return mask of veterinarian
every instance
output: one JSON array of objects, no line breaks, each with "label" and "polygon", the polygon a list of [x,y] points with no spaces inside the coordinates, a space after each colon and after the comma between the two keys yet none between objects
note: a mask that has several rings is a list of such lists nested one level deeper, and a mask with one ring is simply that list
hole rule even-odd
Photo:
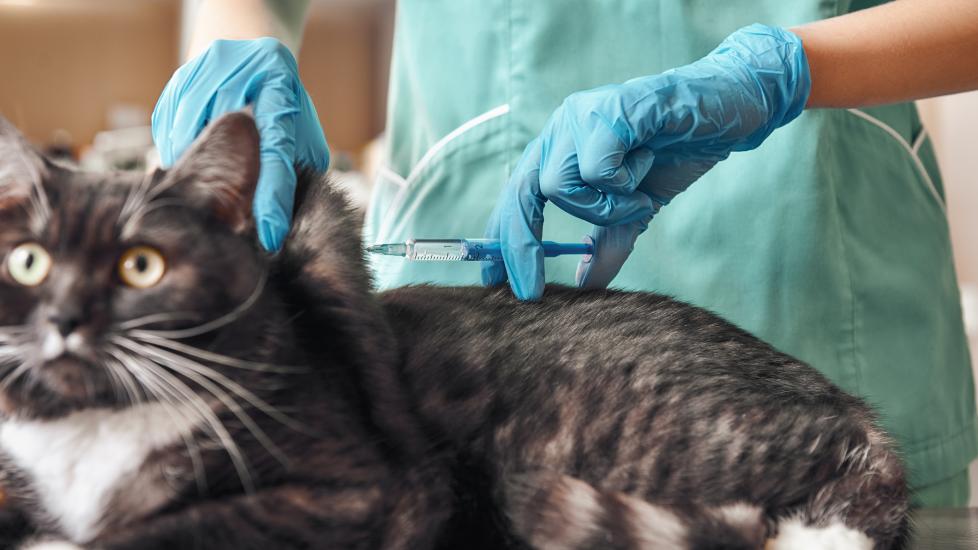
[{"label": "veterinarian", "polygon": [[[978,88],[978,4],[971,0],[902,0],[874,7],[875,0],[732,0],[721,2],[594,0],[517,2],[498,0],[402,0],[398,6],[387,133],[389,152],[367,213],[366,242],[398,242],[414,237],[480,236],[486,228],[506,245],[505,268],[374,259],[381,287],[428,281],[449,284],[501,283],[507,279],[520,299],[540,299],[545,268],[537,239],[574,240],[591,234],[598,252],[589,264],[565,257],[546,262],[547,281],[657,291],[711,309],[786,352],[808,361],[846,389],[863,396],[880,409],[883,423],[900,441],[921,504],[959,507],[969,500],[967,464],[978,454],[973,387],[938,166],[911,99]],[[313,106],[303,89],[292,54],[300,40],[307,1],[201,0],[187,62],[166,86],[153,117],[153,133],[165,165],[172,163],[213,116],[252,103],[263,138],[261,174],[254,209],[263,246],[279,249],[288,228],[294,184],[293,162],[326,168],[329,152]]]}]

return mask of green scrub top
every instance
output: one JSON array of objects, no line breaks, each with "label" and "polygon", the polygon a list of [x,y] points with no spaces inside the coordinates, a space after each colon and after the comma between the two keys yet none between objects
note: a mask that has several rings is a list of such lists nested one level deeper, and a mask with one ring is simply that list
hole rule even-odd
[{"label": "green scrub top", "polygon": [[[844,388],[862,396],[878,408],[883,424],[898,439],[916,486],[929,486],[958,475],[978,452],[972,378],[951,251],[942,184],[929,139],[911,102],[869,109],[809,111],[776,132],[757,150],[732,154],[657,214],[611,287],[660,292],[712,310],[781,349],[812,364]],[[786,27],[862,8],[844,0],[401,0],[398,4],[387,129],[389,149],[373,193],[365,230],[367,242],[400,242],[411,238],[480,237],[499,194],[526,143],[538,134],[550,113],[572,92],[663,71],[699,59],[735,29],[756,22]],[[481,285],[478,263],[417,263],[374,256],[373,266],[380,288],[423,282],[456,285]],[[591,230],[589,225],[548,205],[544,239],[575,242]],[[547,259],[547,280],[573,284],[577,257]]]}]

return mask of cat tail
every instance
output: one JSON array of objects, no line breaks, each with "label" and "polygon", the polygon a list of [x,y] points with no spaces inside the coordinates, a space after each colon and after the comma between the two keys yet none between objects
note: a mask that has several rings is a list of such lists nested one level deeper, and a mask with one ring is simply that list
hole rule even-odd
[{"label": "cat tail", "polygon": [[769,527],[762,508],[745,502],[713,507],[700,507],[689,505],[674,507],[651,503],[620,492],[604,491],[576,478],[551,472],[534,472],[509,477],[505,491],[506,512],[517,535],[537,550],[631,549],[654,550],[762,550],[768,537]]}]

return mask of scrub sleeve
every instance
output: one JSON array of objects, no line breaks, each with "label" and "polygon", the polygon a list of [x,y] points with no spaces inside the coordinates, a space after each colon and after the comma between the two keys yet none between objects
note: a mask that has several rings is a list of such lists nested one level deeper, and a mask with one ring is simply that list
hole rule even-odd
[{"label": "scrub sleeve", "polygon": [[[663,293],[711,310],[818,368],[842,387],[867,399],[879,412],[883,426],[895,436],[926,505],[952,505],[967,500],[966,467],[978,451],[971,370],[953,265],[942,185],[930,142],[911,103],[869,109],[809,111],[771,136],[758,150],[732,154],[656,215],[612,287]],[[389,150],[368,210],[365,231],[366,242],[397,242],[410,238],[481,237],[492,208],[525,144],[535,137],[554,108],[572,92],[662,71],[700,58],[734,30],[754,22],[786,27],[867,6],[820,0],[660,0],[565,0],[561,2],[527,2],[516,0],[401,0],[398,5],[388,118]],[[480,285],[478,264],[411,263],[395,258],[372,257],[380,288],[417,283]],[[545,239],[574,242],[590,231],[589,226],[551,206],[546,209]],[[573,284],[577,257],[560,257],[546,261],[548,281]]]}]

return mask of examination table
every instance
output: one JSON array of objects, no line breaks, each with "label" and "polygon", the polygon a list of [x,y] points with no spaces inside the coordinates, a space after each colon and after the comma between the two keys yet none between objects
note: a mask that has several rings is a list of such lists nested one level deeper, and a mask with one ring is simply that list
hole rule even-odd
[{"label": "examination table", "polygon": [[915,520],[915,531],[914,542],[910,545],[910,550],[969,550],[978,549],[978,508],[961,508],[957,509],[926,509],[916,511],[914,515]]}]

